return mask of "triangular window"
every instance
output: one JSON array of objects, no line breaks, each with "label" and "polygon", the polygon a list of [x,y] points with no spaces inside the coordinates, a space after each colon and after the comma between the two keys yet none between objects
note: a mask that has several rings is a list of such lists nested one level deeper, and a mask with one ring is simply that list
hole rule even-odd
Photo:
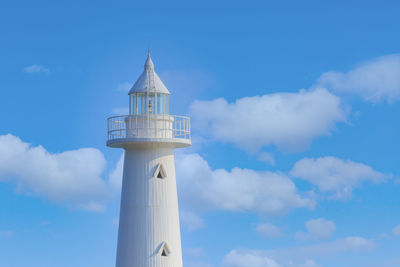
[{"label": "triangular window", "polygon": [[167,255],[167,251],[166,253],[165,249],[163,249],[161,256],[165,256],[166,258]]},{"label": "triangular window", "polygon": [[167,177],[165,169],[163,165],[162,164],[158,164],[154,173],[153,177],[161,179],[163,179]]},{"label": "triangular window", "polygon": [[165,242],[163,242],[160,247],[159,251],[159,255],[161,255],[163,257],[168,257],[168,256],[171,252],[168,246]]}]

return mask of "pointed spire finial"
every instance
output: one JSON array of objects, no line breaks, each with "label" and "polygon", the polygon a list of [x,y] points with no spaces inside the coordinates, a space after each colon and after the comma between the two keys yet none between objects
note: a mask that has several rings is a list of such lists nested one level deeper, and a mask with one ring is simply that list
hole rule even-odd
[{"label": "pointed spire finial", "polygon": [[154,65],[151,58],[150,53],[150,49],[148,49],[147,59],[144,66],[145,70],[154,70]]},{"label": "pointed spire finial", "polygon": [[150,49],[148,49],[147,53],[147,57],[146,61],[144,65],[144,70],[143,72],[132,87],[128,94],[130,95],[134,93],[143,92],[148,92],[148,91],[166,94],[170,94],[170,93],[157,74],[154,69],[154,65],[151,58],[150,53]]}]

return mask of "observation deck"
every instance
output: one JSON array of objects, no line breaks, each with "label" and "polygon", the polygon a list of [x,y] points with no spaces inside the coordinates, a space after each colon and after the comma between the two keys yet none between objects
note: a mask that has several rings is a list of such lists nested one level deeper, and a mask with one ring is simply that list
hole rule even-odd
[{"label": "observation deck", "polygon": [[173,144],[177,147],[186,147],[191,145],[190,120],[188,117],[163,114],[143,114],[141,115],[132,115],[114,116],[107,119],[107,146],[112,147],[122,147],[130,145],[149,143],[158,143]]}]

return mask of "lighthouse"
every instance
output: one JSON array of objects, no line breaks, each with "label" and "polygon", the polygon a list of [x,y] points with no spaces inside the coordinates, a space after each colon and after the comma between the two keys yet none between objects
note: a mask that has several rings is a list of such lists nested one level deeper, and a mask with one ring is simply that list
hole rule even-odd
[{"label": "lighthouse", "polygon": [[186,117],[169,115],[170,93],[154,70],[154,66],[149,52],[144,66],[144,70],[129,92],[129,115],[109,117],[107,121],[107,146],[124,149],[124,163],[117,250],[116,267],[182,267],[182,255],[174,154],[174,149],[190,146],[190,119]]}]

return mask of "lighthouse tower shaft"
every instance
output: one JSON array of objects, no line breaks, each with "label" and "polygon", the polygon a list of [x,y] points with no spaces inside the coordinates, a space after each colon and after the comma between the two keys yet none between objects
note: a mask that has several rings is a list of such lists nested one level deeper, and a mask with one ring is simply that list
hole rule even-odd
[{"label": "lighthouse tower shaft", "polygon": [[190,119],[185,117],[169,115],[169,92],[154,71],[154,67],[149,54],[144,71],[129,93],[130,99],[130,114],[125,116],[116,116],[108,119],[108,138],[107,145],[111,147],[123,148],[125,152],[120,213],[116,267],[182,267],[182,256],[177,191],[174,156],[174,148],[190,146]]},{"label": "lighthouse tower shaft", "polygon": [[[120,218],[117,255],[117,267],[127,267],[140,266],[147,267],[154,266],[173,267],[182,266],[181,244],[179,223],[178,204],[175,171],[173,147],[156,144],[148,144],[148,145],[129,148],[125,148],[125,155]],[[161,165],[165,174],[159,174]]]}]

